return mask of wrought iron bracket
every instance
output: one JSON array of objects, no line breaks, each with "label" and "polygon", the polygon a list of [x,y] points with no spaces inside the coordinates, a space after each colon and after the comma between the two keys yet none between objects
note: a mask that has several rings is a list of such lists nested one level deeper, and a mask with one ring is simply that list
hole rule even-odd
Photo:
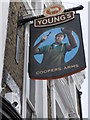
[{"label": "wrought iron bracket", "polygon": [[[27,22],[32,21],[36,18],[40,18],[45,16],[44,15],[34,16],[33,17],[30,15],[31,16],[27,15],[29,16],[28,18],[26,14],[26,18],[21,18],[21,16],[19,16],[18,21],[18,26],[21,26],[26,24]],[[75,11],[75,12],[79,10],[83,10],[84,7],[81,5],[79,5],[79,6],[67,9],[64,10],[64,12]]]}]

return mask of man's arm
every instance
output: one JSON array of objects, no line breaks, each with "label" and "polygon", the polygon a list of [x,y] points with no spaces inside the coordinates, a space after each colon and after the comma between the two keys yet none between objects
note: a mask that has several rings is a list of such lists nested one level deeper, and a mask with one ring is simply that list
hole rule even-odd
[{"label": "man's arm", "polygon": [[73,32],[68,30],[62,29],[61,29],[63,34],[66,34],[68,38],[69,42],[68,46],[67,44],[66,47],[67,51],[73,50],[72,49],[77,47],[77,42],[72,33]]},{"label": "man's arm", "polygon": [[35,47],[34,45],[34,54],[38,54],[39,52],[39,48],[38,48],[40,45],[42,43],[46,40],[48,36],[44,36],[40,41],[38,44],[37,43]]}]

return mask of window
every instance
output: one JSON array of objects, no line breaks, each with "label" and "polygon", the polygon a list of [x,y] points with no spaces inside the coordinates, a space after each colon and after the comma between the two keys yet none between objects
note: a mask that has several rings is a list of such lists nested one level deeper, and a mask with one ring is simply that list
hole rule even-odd
[{"label": "window", "polygon": [[27,104],[27,116],[26,114],[27,118],[32,118],[32,111],[28,103]]},{"label": "window", "polygon": [[60,118],[64,118],[64,116],[56,100],[56,119]]},{"label": "window", "polygon": [[29,99],[35,108],[35,80],[30,80],[30,88]]},{"label": "window", "polygon": [[25,118],[31,118],[35,117],[35,112],[36,114],[35,109],[35,81],[30,80],[28,73],[28,68],[29,54],[29,36],[30,38],[29,33],[29,29],[30,31],[29,26],[31,25],[27,24],[25,31],[25,53],[24,57],[25,55],[24,60],[24,74],[23,89],[23,101],[22,105],[23,103],[22,110],[22,117]]},{"label": "window", "polygon": [[34,113],[35,115],[35,80],[30,80],[29,76],[26,78],[28,78],[27,81],[27,91],[26,89],[27,93],[27,102],[26,100],[27,104],[27,108],[26,113],[27,118],[32,118],[33,116]]},{"label": "window", "polygon": [[31,4],[33,9],[35,10],[36,2],[33,0],[31,0]]}]

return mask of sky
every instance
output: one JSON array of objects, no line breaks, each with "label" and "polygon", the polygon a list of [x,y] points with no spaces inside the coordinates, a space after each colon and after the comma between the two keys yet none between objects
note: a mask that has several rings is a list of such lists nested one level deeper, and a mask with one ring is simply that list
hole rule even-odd
[{"label": "sky", "polygon": [[81,5],[85,6],[84,7],[84,9],[76,12],[79,13],[80,13],[81,21],[82,30],[83,36],[84,47],[85,53],[86,62],[87,68],[85,69],[85,73],[86,79],[84,79],[84,81],[81,87],[82,87],[81,90],[83,94],[81,96],[82,110],[83,119],[84,118],[88,118],[88,1],[90,0],[84,1],[86,0],[72,0],[74,1],[68,0],[62,0],[62,3],[66,9],[72,7],[70,8],[75,7]]}]

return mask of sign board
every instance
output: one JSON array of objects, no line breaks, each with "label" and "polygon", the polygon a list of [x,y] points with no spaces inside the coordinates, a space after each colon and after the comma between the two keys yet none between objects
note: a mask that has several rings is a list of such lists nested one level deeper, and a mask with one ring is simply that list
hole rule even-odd
[{"label": "sign board", "polygon": [[[47,80],[59,78],[74,74],[86,68],[84,50],[83,42],[81,25],[80,20],[80,16],[79,14],[75,14],[75,16],[73,19],[66,22],[53,24],[48,26],[46,26],[40,27],[43,25],[39,24],[41,26],[35,27],[34,24],[32,24],[30,26],[30,41],[29,54],[30,52],[29,59],[29,70],[28,68],[29,75],[31,79],[43,79],[41,80],[47,79]],[[41,18],[42,20],[46,18]]]},{"label": "sign board", "polygon": [[37,27],[43,27],[55,25],[59,24],[64,23],[73,19],[74,19],[74,13],[76,12],[70,11],[72,12],[68,12],[61,14],[60,14],[56,16],[45,17],[37,19],[34,20],[34,26]]}]

